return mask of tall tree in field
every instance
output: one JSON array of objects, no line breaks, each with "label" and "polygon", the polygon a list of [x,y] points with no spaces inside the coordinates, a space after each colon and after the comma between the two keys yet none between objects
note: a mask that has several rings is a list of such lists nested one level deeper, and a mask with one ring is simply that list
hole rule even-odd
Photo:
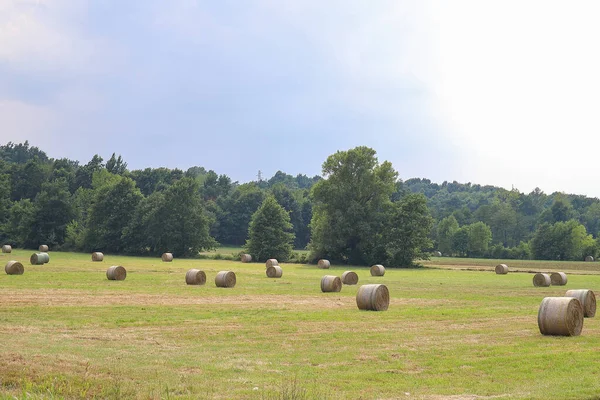
[{"label": "tall tree in field", "polygon": [[275,258],[282,261],[286,261],[291,255],[294,238],[293,227],[290,221],[290,217],[287,211],[277,202],[273,196],[268,196],[253,215],[249,226],[248,235],[249,238],[245,246],[246,251],[259,261],[265,261],[270,258]]},{"label": "tall tree in field", "polygon": [[325,258],[351,264],[369,264],[382,261],[377,259],[382,240],[384,223],[386,218],[384,210],[388,210],[391,202],[390,198],[396,187],[397,173],[387,161],[379,164],[374,150],[367,147],[359,147],[346,151],[339,151],[331,156],[323,163],[322,172],[326,179],[317,182],[312,189],[313,203],[313,215],[311,223],[312,238],[309,246],[312,259]]},{"label": "tall tree in field", "polygon": [[431,246],[428,236],[431,229],[432,221],[423,195],[396,196],[401,199],[394,203],[390,200],[398,190],[397,173],[387,161],[380,164],[375,156],[375,151],[367,147],[358,147],[347,151],[340,151],[329,157],[323,165],[323,172],[325,179],[318,182],[312,187],[312,196],[314,201],[311,225],[312,235],[309,247],[312,259],[325,258],[340,262],[368,265],[375,263],[382,263],[399,267],[412,265],[415,259],[424,256],[423,250]]}]

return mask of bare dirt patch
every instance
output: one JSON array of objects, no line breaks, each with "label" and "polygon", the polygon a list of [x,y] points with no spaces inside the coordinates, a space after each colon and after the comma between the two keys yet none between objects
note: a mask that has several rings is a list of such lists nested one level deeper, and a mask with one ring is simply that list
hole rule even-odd
[{"label": "bare dirt patch", "polygon": [[[330,309],[356,307],[355,297],[341,296],[337,297],[327,296],[277,295],[244,295],[214,296],[205,294],[194,296],[160,294],[130,293],[92,293],[81,290],[61,289],[42,289],[14,291],[0,289],[0,302],[2,306],[112,306],[116,305],[131,306],[155,305],[160,306],[195,305],[217,305],[232,306],[245,309],[284,309],[299,310]],[[450,300],[401,298],[391,300],[392,305],[423,305],[432,306],[447,305]]]}]

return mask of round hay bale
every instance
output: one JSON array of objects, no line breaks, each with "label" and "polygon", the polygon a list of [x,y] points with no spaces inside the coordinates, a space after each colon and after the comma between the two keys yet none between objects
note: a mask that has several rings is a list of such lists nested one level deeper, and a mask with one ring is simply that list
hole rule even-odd
[{"label": "round hay bale", "polygon": [[358,308],[362,310],[383,311],[387,310],[389,305],[389,292],[386,286],[382,284],[367,284],[360,287],[357,293],[356,300]]},{"label": "round hay bale", "polygon": [[566,274],[562,272],[555,272],[550,275],[552,285],[566,285],[568,280]]},{"label": "round hay bale", "polygon": [[126,276],[126,270],[124,267],[120,266],[111,266],[111,267],[107,269],[106,275],[108,280],[118,280],[120,281],[125,280]]},{"label": "round hay bale", "polygon": [[594,257],[590,255],[589,255],[585,257],[585,261],[588,262],[592,262],[594,261]]},{"label": "round hay bale", "polygon": [[277,259],[268,259],[266,262],[266,268],[270,268],[268,267],[279,265]]},{"label": "round hay bale", "polygon": [[329,269],[330,267],[330,261],[325,259],[320,259],[317,264],[318,268],[323,269]]},{"label": "round hay bale", "polygon": [[436,251],[432,254],[436,257],[442,257],[442,253],[440,251]]},{"label": "round hay bale", "polygon": [[543,273],[536,273],[533,278],[533,285],[536,287],[546,287],[550,286],[551,282],[550,275]]},{"label": "round hay bale", "polygon": [[49,255],[46,253],[33,253],[31,257],[30,258],[30,263],[33,265],[42,265],[49,262]]},{"label": "round hay bale", "polygon": [[579,289],[577,290],[568,290],[565,295],[567,297],[573,297],[578,299],[582,305],[584,314],[584,317],[588,317],[590,318],[595,316],[596,308],[596,300],[594,292],[592,290],[584,289]]},{"label": "round hay bale", "polygon": [[384,276],[385,272],[385,269],[383,265],[377,264],[378,265],[373,265],[370,270],[371,276]]},{"label": "round hay bale", "polygon": [[11,260],[6,264],[5,269],[6,274],[11,275],[22,275],[24,272],[24,268],[23,264],[17,261]]},{"label": "round hay bale", "polygon": [[340,292],[342,287],[342,282],[340,278],[336,276],[328,275],[326,275],[322,277],[321,282],[321,288],[322,292]]},{"label": "round hay bale", "polygon": [[48,252],[49,248],[47,245],[40,245],[38,249],[41,252]]},{"label": "round hay bale", "polygon": [[197,269],[191,269],[187,271],[185,278],[186,284],[191,285],[204,285],[206,282],[206,276],[205,272]]},{"label": "round hay bale", "polygon": [[242,263],[250,263],[252,260],[252,256],[249,254],[241,254],[240,258]]},{"label": "round hay bale", "polygon": [[495,273],[498,274],[507,274],[508,272],[508,266],[505,264],[500,264],[495,267]]},{"label": "round hay bale", "polygon": [[281,278],[283,272],[281,267],[277,265],[275,266],[271,266],[266,268],[266,273],[267,277],[272,278]]},{"label": "round hay bale", "polygon": [[215,279],[215,283],[217,287],[232,288],[236,285],[236,276],[234,272],[230,271],[221,271],[216,275]]},{"label": "round hay bale", "polygon": [[103,261],[103,257],[104,257],[103,253],[99,252],[93,252],[92,255],[92,261],[95,262],[99,262]]},{"label": "round hay bale", "polygon": [[355,272],[351,271],[346,271],[342,274],[341,279],[343,284],[350,285],[356,285],[358,282],[358,276]]},{"label": "round hay bale", "polygon": [[2,246],[2,253],[10,253],[12,252],[12,248],[11,246],[6,244]]},{"label": "round hay bale", "polygon": [[583,326],[584,314],[583,308],[579,300],[573,297],[547,297],[543,299],[538,312],[538,326],[541,334],[546,335],[575,336],[580,335]]},{"label": "round hay bale", "polygon": [[173,256],[172,253],[163,253],[161,257],[162,261],[165,262],[171,262],[173,260]]}]

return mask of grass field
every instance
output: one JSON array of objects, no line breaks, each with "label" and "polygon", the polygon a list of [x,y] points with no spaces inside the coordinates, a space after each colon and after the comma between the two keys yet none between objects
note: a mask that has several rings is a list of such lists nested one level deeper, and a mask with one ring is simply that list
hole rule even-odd
[{"label": "grass field", "polygon": [[[332,267],[328,272],[311,265],[283,264],[284,274],[280,280],[265,277],[263,264],[215,260],[179,260],[164,264],[159,258],[142,258],[105,255],[104,263],[92,262],[89,254],[51,252],[50,264],[32,267],[28,261],[32,251],[14,250],[12,254],[0,254],[1,265],[14,258],[25,265],[24,276],[0,275],[0,398],[44,398],[335,399],[482,399],[493,398],[554,399],[597,399],[600,393],[600,368],[597,361],[600,342],[600,323],[597,318],[587,319],[580,337],[542,337],[537,328],[537,311],[543,296],[561,296],[568,288],[600,289],[600,274],[595,271],[596,263],[548,263],[524,262],[517,268],[546,270],[561,269],[572,271],[566,287],[533,288],[531,274],[514,272],[501,276],[489,271],[497,260],[432,259],[426,263],[436,268],[387,270],[384,277],[371,277],[367,268]],[[358,286],[344,286],[341,293],[320,293],[319,281],[324,274],[339,275],[349,268],[359,273],[359,284],[386,283],[392,297],[388,312],[368,312],[357,310],[355,299]],[[215,288],[214,277],[219,270],[232,270],[238,275],[235,289]],[[184,273],[191,267],[205,270],[208,279],[206,286],[185,286]],[[104,271],[113,264],[127,267],[127,279],[121,282],[107,281]],[[509,267],[519,263],[507,261]]]}]

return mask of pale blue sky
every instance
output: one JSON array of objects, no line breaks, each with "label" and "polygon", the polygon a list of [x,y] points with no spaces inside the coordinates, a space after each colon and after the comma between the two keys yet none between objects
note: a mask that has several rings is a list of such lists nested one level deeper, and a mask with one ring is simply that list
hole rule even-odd
[{"label": "pale blue sky", "polygon": [[280,0],[214,1],[175,0],[79,2],[67,0],[0,0],[0,143],[28,140],[55,158],[68,157],[86,163],[96,152],[107,159],[113,151],[122,155],[132,169],[163,166],[183,168],[198,165],[241,181],[253,180],[260,169],[267,178],[279,169],[291,174],[319,174],[322,162],[332,153],[362,144],[375,148],[380,160],[390,160],[403,179],[414,177],[491,184],[528,191],[538,186],[547,192],[557,190],[599,196],[600,191],[589,184],[596,179],[596,163],[590,155],[599,144],[598,93],[600,89],[598,56],[591,51],[600,32],[594,21],[600,17],[594,1],[567,7],[540,1],[432,1]]}]

